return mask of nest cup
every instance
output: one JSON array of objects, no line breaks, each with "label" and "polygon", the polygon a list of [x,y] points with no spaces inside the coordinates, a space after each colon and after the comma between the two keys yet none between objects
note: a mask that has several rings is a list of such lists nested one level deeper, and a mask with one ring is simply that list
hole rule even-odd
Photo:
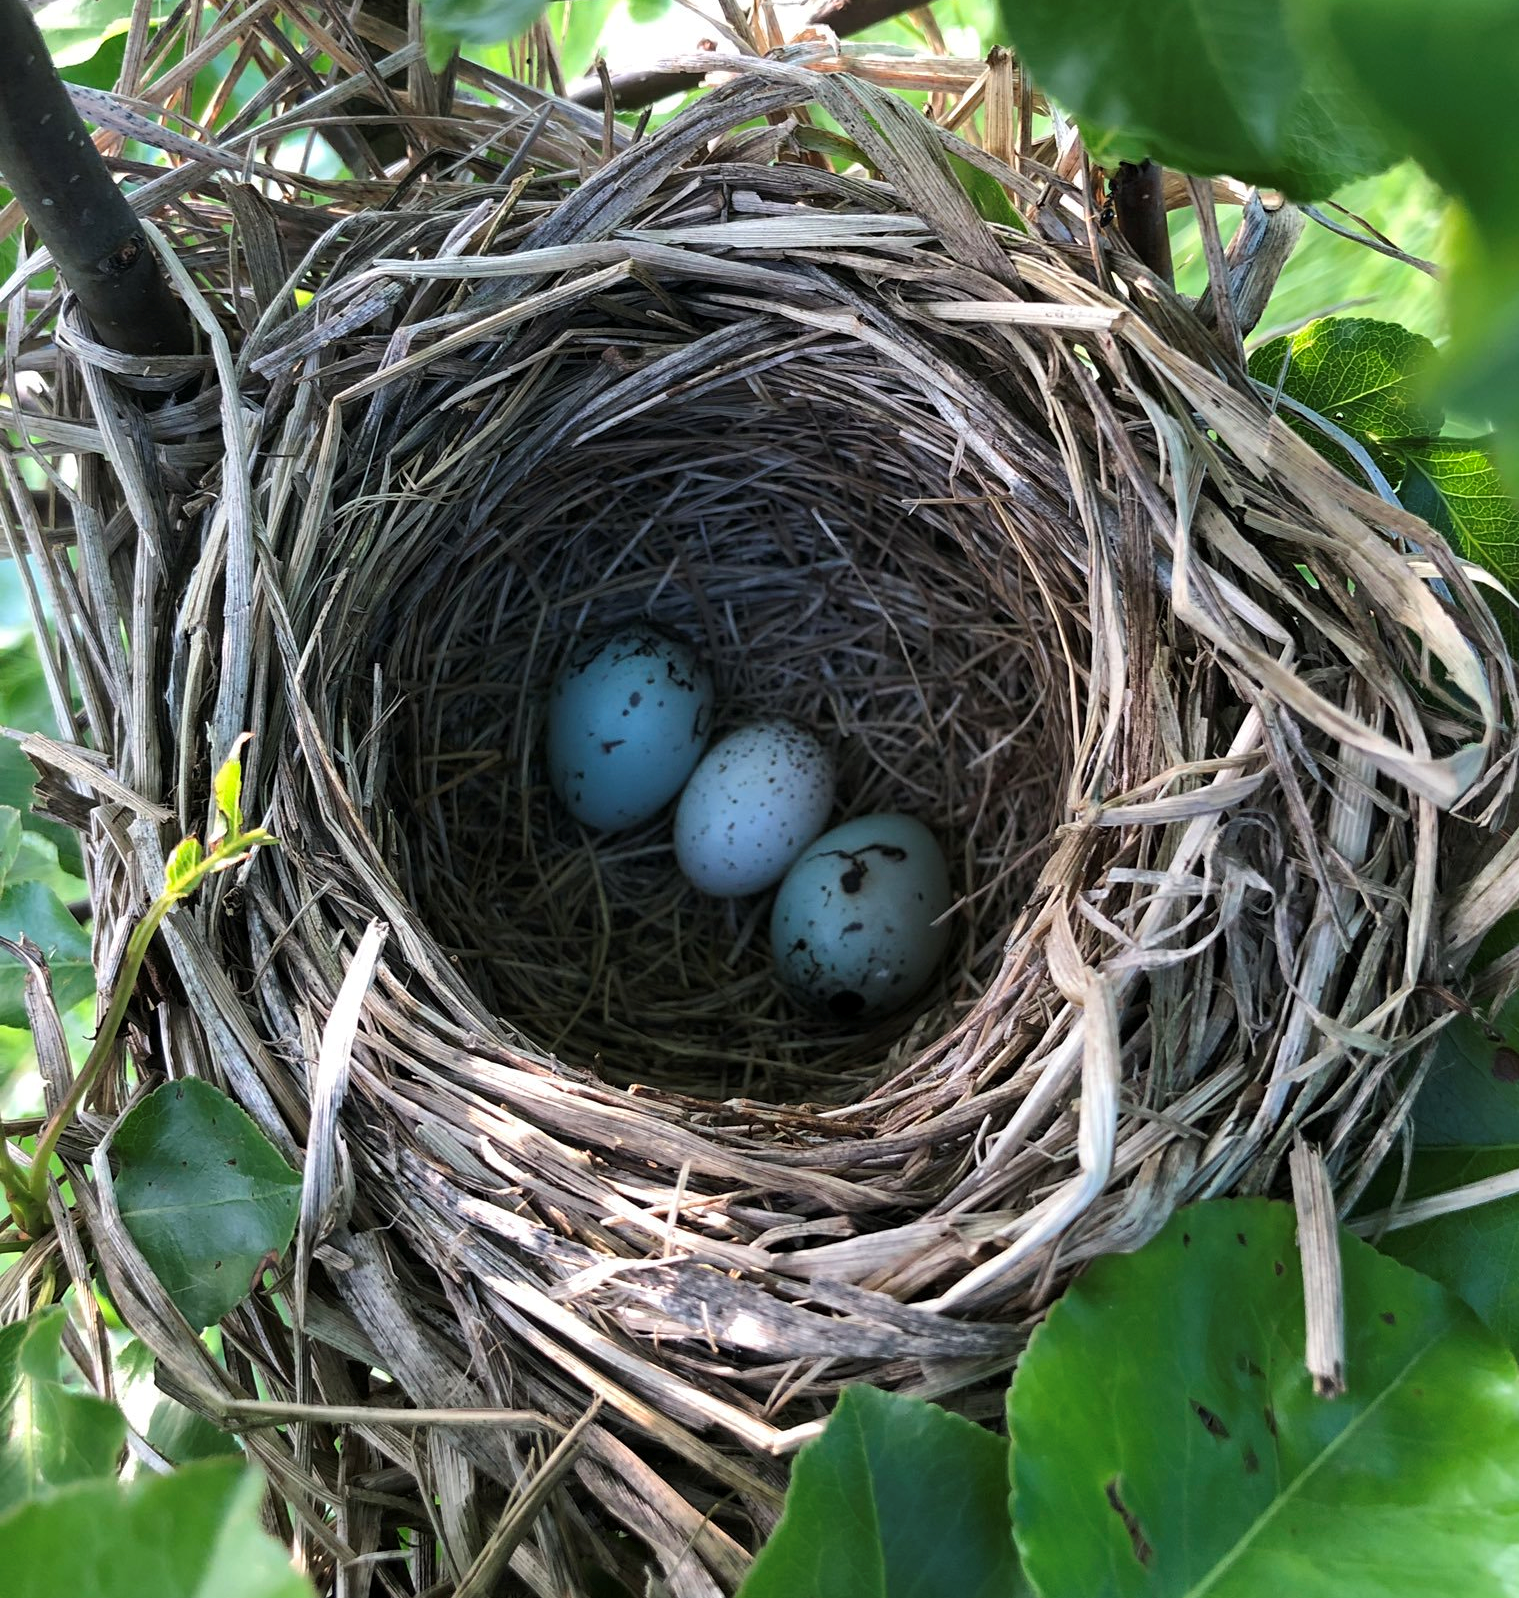
[{"label": "nest cup", "polygon": [[[1294,1137],[1308,1138],[1347,1203],[1395,1140],[1436,1010],[1430,995],[1494,912],[1467,870],[1510,787],[1513,680],[1497,627],[1465,568],[1426,525],[1341,476],[1277,419],[1213,331],[1123,252],[1092,241],[1076,191],[1028,157],[1014,173],[861,82],[761,62],[572,187],[426,185],[317,239],[293,277],[309,304],[269,285],[234,341],[212,334],[238,384],[131,434],[103,376],[84,415],[125,477],[86,473],[69,661],[118,780],[97,808],[91,867],[103,948],[112,949],[161,871],[156,798],[199,821],[211,768],[248,729],[248,804],[283,840],[165,929],[178,984],[142,1023],[169,1071],[219,1080],[308,1175],[294,1270],[299,1336],[258,1297],[228,1320],[230,1358],[199,1381],[349,1405],[376,1392],[426,1407],[516,1405],[567,1426],[598,1400],[554,1495],[510,1556],[522,1591],[573,1592],[592,1562],[696,1596],[732,1591],[777,1511],[786,1459],[849,1381],[868,1380],[993,1416],[1026,1329],[1082,1259],[1142,1242],[1186,1198],[1271,1187]],[[674,871],[666,820],[592,839],[552,804],[540,768],[544,690],[571,639],[636,617],[682,629],[714,664],[722,722],[786,713],[824,733],[840,753],[841,816],[894,807],[920,815],[944,842],[959,896],[950,961],[917,1007],[864,1032],[795,1013],[770,978],[762,903],[702,901]],[[479,1546],[479,1506],[535,1473],[541,1455],[513,1434],[466,1426],[410,1433],[351,1422],[295,1440],[264,1432],[251,1444],[287,1494],[315,1507],[313,1543],[339,1563],[360,1532],[331,1524],[305,1470],[371,1467],[457,1564]],[[162,655],[112,678],[133,582],[106,583],[124,505],[170,517],[150,474],[174,474],[193,570],[148,574]],[[97,1244],[122,1312],[172,1371],[203,1359],[111,1217],[107,1183]],[[810,165],[797,135],[815,101],[855,144],[868,177]],[[987,224],[946,162],[947,150],[1000,179],[1028,230]],[[213,329],[218,301],[177,281]]]},{"label": "nest cup", "polygon": [[[402,584],[373,635],[349,634],[352,679],[384,681],[390,754],[383,785],[400,884],[477,995],[544,1054],[622,1085],[633,1081],[710,1098],[846,1103],[964,1015],[1000,965],[1006,931],[1029,894],[1060,807],[1075,740],[1060,689],[1085,653],[1085,620],[1069,573],[1062,596],[1068,644],[972,473],[953,471],[957,439],[919,379],[889,373],[852,339],[786,327],[698,290],[679,296],[676,326],[648,325],[658,297],[636,281],[524,331],[526,349],[553,347],[522,398],[553,419],[480,463],[480,475],[407,529],[427,558],[422,576]],[[714,740],[749,720],[783,714],[818,732],[837,755],[841,818],[892,809],[919,815],[945,841],[961,896],[946,973],[908,1009],[865,1031],[812,1016],[784,996],[770,967],[767,896],[718,901],[687,885],[674,865],[669,812],[617,835],[587,834],[548,793],[541,752],[547,686],[573,640],[651,618],[692,640],[718,682]],[[459,410],[419,452],[468,454],[474,415]],[[659,367],[674,359],[688,375],[665,390]],[[372,512],[381,539],[394,512]]]}]

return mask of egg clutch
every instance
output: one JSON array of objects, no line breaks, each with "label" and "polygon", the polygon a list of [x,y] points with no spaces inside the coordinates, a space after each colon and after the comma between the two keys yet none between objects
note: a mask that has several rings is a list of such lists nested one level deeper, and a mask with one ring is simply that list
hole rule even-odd
[{"label": "egg clutch", "polygon": [[946,951],[950,931],[942,919],[953,903],[946,861],[936,839],[918,819],[891,812],[858,817],[826,831],[836,796],[834,758],[816,734],[782,717],[753,720],[709,746],[716,699],[713,676],[686,639],[655,624],[641,623],[576,643],[553,681],[548,702],[546,753],[550,786],[569,814],[592,830],[616,832],[649,821],[679,794],[673,821],[674,859],[696,889],[722,899],[759,894],[779,884],[769,925],[772,955],[782,986],[809,1008],[843,1022],[874,1019],[903,1007],[925,988]]}]

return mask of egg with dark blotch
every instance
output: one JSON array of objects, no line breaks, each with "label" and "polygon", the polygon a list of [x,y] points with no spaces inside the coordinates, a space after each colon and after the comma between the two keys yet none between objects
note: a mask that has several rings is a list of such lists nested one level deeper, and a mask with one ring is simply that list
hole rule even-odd
[{"label": "egg with dark blotch", "polygon": [[547,723],[547,763],[551,788],[572,816],[592,829],[616,832],[652,818],[680,791],[700,759],[708,742],[715,691],[712,676],[690,644],[680,636],[652,624],[638,624],[580,642],[571,652],[550,689]]},{"label": "egg with dark blotch", "polygon": [[953,903],[946,860],[937,840],[922,823],[906,815],[883,813],[849,821],[819,837],[795,862],[779,888],[771,918],[772,953],[780,980],[788,992],[814,1010],[844,1022],[876,1019],[907,1004],[924,990],[942,960],[952,933],[943,918]]},{"label": "egg with dark blotch", "polygon": [[786,719],[768,719],[747,725],[721,739],[701,760],[681,796],[674,820],[674,845],[678,867],[693,885],[709,895],[731,898],[756,893],[774,885],[826,825],[835,793],[834,762],[828,750],[815,734]]}]

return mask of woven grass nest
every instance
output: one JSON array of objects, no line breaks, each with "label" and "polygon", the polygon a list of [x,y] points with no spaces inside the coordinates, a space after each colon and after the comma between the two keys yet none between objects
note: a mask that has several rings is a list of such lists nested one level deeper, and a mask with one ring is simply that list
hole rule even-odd
[{"label": "woven grass nest", "polygon": [[[1393,1144],[1442,1009],[1437,990],[1483,925],[1478,865],[1511,786],[1514,683],[1498,630],[1467,569],[1426,526],[1340,475],[1283,423],[1195,313],[1083,220],[1078,189],[1026,158],[1010,170],[857,78],[757,61],[660,130],[602,160],[592,129],[542,102],[504,183],[424,180],[316,220],[200,174],[202,211],[177,214],[169,268],[205,332],[211,374],[197,399],[146,410],[65,308],[60,359],[29,432],[41,455],[77,454],[72,565],[20,493],[9,520],[59,604],[56,672],[81,696],[80,753],[32,742],[60,813],[91,807],[89,849],[103,985],[177,835],[206,824],[210,771],[246,731],[247,805],[283,842],[173,918],[132,1039],[138,1070],[215,1080],[309,1176],[285,1316],[261,1293],[226,1322],[226,1365],[213,1365],[112,1221],[109,1186],[83,1190],[102,1267],[172,1390],[322,1403],[535,1411],[562,1429],[598,1406],[550,1482],[540,1472],[554,1429],[353,1421],[250,1433],[318,1573],[347,1565],[351,1590],[420,1591],[470,1563],[512,1486],[546,1483],[545,1512],[513,1526],[506,1592],[577,1593],[594,1564],[689,1598],[732,1592],[777,1513],[788,1459],[848,1383],[866,1380],[992,1418],[1028,1328],[1082,1260],[1140,1244],[1185,1199],[1273,1188],[1294,1138],[1314,1142],[1345,1204]],[[915,1009],[862,1032],[793,1010],[770,979],[762,901],[704,902],[675,872],[666,818],[613,838],[586,835],[551,802],[539,763],[544,690],[570,639],[633,617],[682,628],[714,663],[722,721],[787,713],[823,731],[840,753],[841,815],[899,807],[925,818],[946,845],[959,897],[947,967]],[[944,157],[947,148],[1003,181],[1030,230],[985,223]],[[824,108],[870,172],[842,176],[806,156],[807,108]],[[406,1577],[348,1563],[398,1522],[417,1532]],[[203,242],[218,215],[233,223],[232,265]],[[101,1134],[129,1082],[120,1078],[85,1127]]]}]

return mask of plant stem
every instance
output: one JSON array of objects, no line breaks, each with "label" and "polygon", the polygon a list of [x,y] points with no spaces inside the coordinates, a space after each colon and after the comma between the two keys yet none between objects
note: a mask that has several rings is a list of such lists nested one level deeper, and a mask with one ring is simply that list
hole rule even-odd
[{"label": "plant stem", "polygon": [[139,355],[186,354],[194,348],[190,325],[183,307],[169,290],[135,213],[116,185],[72,103],[24,0],[0,0],[0,171],[102,341],[121,352]]},{"label": "plant stem", "polygon": [[70,1124],[111,1056],[135,989],[137,978],[155,933],[177,898],[165,894],[157,898],[132,932],[107,1012],[85,1063],[75,1077],[69,1091],[40,1134],[33,1157],[30,1190],[35,1201],[45,1196],[49,1163],[64,1129]]}]

